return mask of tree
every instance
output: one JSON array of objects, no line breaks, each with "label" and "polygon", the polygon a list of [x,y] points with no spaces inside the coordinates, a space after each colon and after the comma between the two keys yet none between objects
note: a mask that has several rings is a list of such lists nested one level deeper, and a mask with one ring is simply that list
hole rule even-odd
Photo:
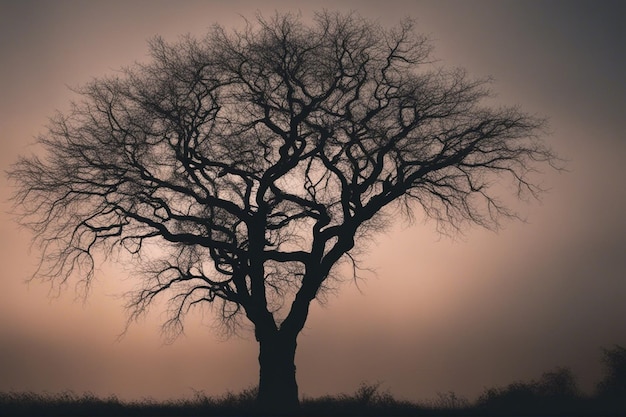
[{"label": "tree", "polygon": [[597,385],[596,389],[597,395],[601,398],[611,400],[611,399],[621,401],[622,405],[626,405],[626,348],[616,345],[611,348],[603,348],[603,355],[602,359],[605,369],[605,373],[603,378]]},{"label": "tree", "polygon": [[309,27],[294,15],[277,15],[230,33],[217,26],[201,41],[189,36],[172,45],[156,37],[150,44],[152,61],[124,70],[121,75],[93,80],[76,91],[81,97],[66,114],[55,115],[46,134],[38,138],[45,154],[20,158],[9,174],[17,184],[14,199],[21,213],[20,222],[31,228],[42,248],[40,275],[59,285],[74,277],[87,288],[94,276],[95,254],[130,255],[143,285],[129,304],[131,320],[142,315],[155,299],[168,299],[171,316],[163,327],[174,334],[181,331],[185,314],[195,306],[211,303],[219,308],[221,319],[230,327],[243,317],[251,322],[260,348],[259,402],[265,407],[280,404],[290,410],[299,404],[294,362],[297,336],[305,324],[311,302],[324,291],[339,261],[356,262],[353,253],[358,238],[381,229],[394,209],[410,217],[418,209],[444,227],[460,228],[465,223],[494,227],[502,219],[516,215],[499,201],[492,182],[508,175],[518,197],[536,196],[540,189],[533,176],[538,163],[554,163],[555,155],[539,140],[545,122],[516,108],[487,106],[489,80],[471,79],[462,69],[442,70],[430,61],[431,47],[427,39],[416,34],[409,20],[390,30],[356,16],[322,12]]}]

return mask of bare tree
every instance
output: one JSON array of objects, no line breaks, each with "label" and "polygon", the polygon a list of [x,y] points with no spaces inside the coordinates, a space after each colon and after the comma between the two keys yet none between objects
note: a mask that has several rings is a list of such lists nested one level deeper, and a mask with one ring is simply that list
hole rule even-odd
[{"label": "bare tree", "polygon": [[308,27],[293,15],[280,15],[248,25],[245,30],[229,32],[218,26],[200,41],[189,36],[172,45],[157,38],[151,42],[152,61],[136,65],[116,77],[96,79],[77,90],[81,98],[67,114],[57,114],[46,134],[38,138],[46,154],[21,158],[9,174],[17,183],[15,198],[23,223],[32,229],[43,249],[39,274],[60,285],[74,276],[88,288],[94,274],[94,254],[130,253],[141,274],[142,286],[130,303],[131,319],[141,315],[156,298],[169,299],[171,315],[165,329],[180,331],[185,314],[196,305],[214,302],[226,324],[245,317],[252,323],[260,348],[259,402],[266,406],[298,407],[294,360],[297,336],[305,324],[311,301],[320,295],[339,260],[350,258],[357,236],[377,231],[392,209],[410,215],[414,209],[444,226],[461,227],[465,222],[493,228],[503,218],[515,215],[498,201],[491,182],[509,176],[518,196],[535,196],[540,190],[532,175],[539,162],[552,164],[556,157],[539,139],[544,121],[513,108],[487,107],[488,80],[471,80],[462,69],[441,69],[430,61],[431,46],[425,38],[416,34],[409,20],[390,30],[356,16],[323,12]]}]

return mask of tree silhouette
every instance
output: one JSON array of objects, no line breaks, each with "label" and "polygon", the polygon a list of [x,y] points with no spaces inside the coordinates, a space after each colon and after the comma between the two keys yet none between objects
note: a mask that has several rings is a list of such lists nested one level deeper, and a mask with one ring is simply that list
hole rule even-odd
[{"label": "tree silhouette", "polygon": [[352,255],[357,238],[380,229],[393,211],[411,216],[416,209],[443,227],[459,228],[465,223],[491,227],[516,214],[501,203],[492,183],[508,176],[518,197],[535,196],[541,190],[533,176],[538,163],[554,163],[554,154],[538,140],[545,122],[516,108],[487,106],[489,80],[471,79],[463,70],[438,68],[430,59],[431,45],[414,31],[409,20],[390,30],[356,16],[322,12],[307,27],[296,15],[277,15],[232,32],[216,26],[203,40],[188,36],[171,45],[158,38],[150,42],[152,62],[127,69],[117,76],[95,79],[77,90],[80,98],[67,113],[54,116],[46,134],[37,138],[45,152],[20,159],[8,174],[18,183],[14,197],[23,223],[32,229],[43,250],[38,274],[61,286],[74,276],[87,289],[94,274],[95,254],[130,255],[142,282],[129,305],[131,319],[141,316],[156,298],[168,299],[171,315],[163,327],[173,334],[181,331],[185,314],[196,305],[214,303],[228,327],[245,317],[252,323],[260,349],[259,401],[262,406],[292,409],[299,405],[294,362],[297,336],[306,322],[310,304],[325,289],[335,267],[341,260],[356,261]]},{"label": "tree silhouette", "polygon": [[596,389],[598,397],[610,400],[621,401],[622,406],[626,406],[626,348],[616,345],[611,348],[604,348],[602,361],[605,367],[605,374],[603,378],[597,385]]}]

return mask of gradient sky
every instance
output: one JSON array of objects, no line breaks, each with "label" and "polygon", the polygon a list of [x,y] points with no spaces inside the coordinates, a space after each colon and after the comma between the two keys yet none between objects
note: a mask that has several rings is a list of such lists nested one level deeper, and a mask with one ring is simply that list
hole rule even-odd
[{"label": "gradient sky", "polygon": [[[397,397],[415,400],[434,398],[437,392],[451,391],[473,399],[485,388],[540,377],[541,373],[559,366],[570,367],[587,391],[600,376],[601,346],[626,345],[626,150],[626,81],[625,36],[626,3],[594,1],[507,2],[467,1],[225,1],[0,1],[0,168],[5,171],[20,153],[31,153],[34,136],[45,130],[46,120],[57,109],[68,109],[72,87],[148,57],[146,40],[158,34],[172,41],[185,32],[202,36],[215,21],[227,27],[242,24],[242,16],[254,19],[254,12],[301,11],[305,19],[316,9],[355,10],[388,26],[408,15],[416,19],[418,30],[432,37],[441,64],[466,67],[475,76],[493,76],[498,100],[550,118],[551,135],[545,139],[568,161],[568,173],[547,172],[543,179],[551,191],[539,202],[516,206],[528,221],[507,223],[498,233],[473,228],[451,238],[437,235],[432,222],[399,223],[369,245],[366,266],[377,271],[357,286],[348,281],[322,306],[315,304],[300,339],[296,359],[300,392],[307,396],[352,392],[361,381],[377,381]],[[125,317],[119,295],[133,285],[133,277],[116,265],[102,265],[90,297],[83,303],[70,286],[61,296],[50,298],[47,284],[23,282],[34,270],[38,254],[29,251],[29,233],[17,227],[9,214],[10,183],[0,178],[0,391],[15,390],[90,392],[128,399],[185,397],[199,390],[211,395],[240,390],[258,383],[257,346],[251,334],[225,339],[213,331],[211,317],[194,316],[188,321],[186,335],[167,346],[159,336],[159,309],[117,341],[116,336],[124,329]]]}]

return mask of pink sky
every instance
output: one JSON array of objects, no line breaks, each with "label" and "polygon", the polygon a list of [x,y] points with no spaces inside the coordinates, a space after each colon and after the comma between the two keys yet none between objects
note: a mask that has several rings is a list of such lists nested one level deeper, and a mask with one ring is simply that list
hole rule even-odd
[{"label": "pink sky", "polygon": [[[558,365],[570,367],[586,390],[600,377],[600,346],[626,345],[626,187],[624,110],[626,97],[623,19],[626,15],[624,2],[499,2],[339,1],[315,1],[315,9],[355,10],[384,24],[394,24],[407,15],[416,18],[418,30],[430,35],[436,48],[435,54],[445,65],[464,66],[475,76],[494,76],[497,99],[549,117],[552,135],[545,139],[568,161],[569,173],[546,173],[545,184],[552,189],[541,202],[517,207],[529,221],[508,223],[497,233],[472,228],[453,238],[437,235],[432,222],[399,223],[368,246],[366,266],[377,270],[357,287],[348,279],[323,307],[315,305],[300,339],[296,360],[301,394],[312,396],[353,391],[361,381],[379,381],[397,397],[420,400],[451,390],[472,399],[486,387],[535,378]],[[225,339],[213,331],[210,313],[190,317],[185,335],[169,346],[159,337],[159,309],[116,341],[126,322],[119,295],[133,285],[133,277],[119,265],[103,264],[89,299],[78,300],[71,284],[60,296],[50,298],[47,284],[23,282],[34,270],[38,254],[29,251],[29,232],[18,228],[8,213],[11,187],[4,176],[0,180],[0,280],[0,391],[15,390],[91,392],[128,399],[184,397],[200,390],[211,395],[244,389],[257,383],[256,343],[251,333]],[[311,2],[299,1],[227,1],[0,2],[0,169],[7,170],[18,154],[32,152],[33,137],[44,130],[47,119],[56,109],[65,110],[73,96],[68,88],[147,58],[147,39],[158,34],[170,40],[188,32],[201,37],[215,21],[226,27],[242,24],[242,15],[253,20],[255,12],[300,11],[306,19],[314,9]]]}]

